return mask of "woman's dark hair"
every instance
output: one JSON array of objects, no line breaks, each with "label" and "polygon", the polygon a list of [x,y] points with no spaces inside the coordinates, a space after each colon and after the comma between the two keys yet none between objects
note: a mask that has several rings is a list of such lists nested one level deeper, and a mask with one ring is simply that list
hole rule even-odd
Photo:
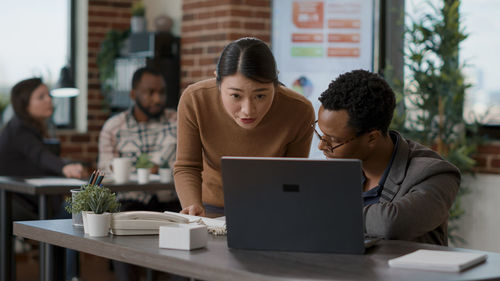
[{"label": "woman's dark hair", "polygon": [[35,89],[44,83],[41,78],[30,78],[19,82],[12,88],[10,97],[12,106],[15,113],[18,118],[32,126],[39,131],[42,136],[46,135],[46,127],[44,123],[41,123],[32,117],[27,110],[31,96]]},{"label": "woman's dark hair", "polygon": [[245,37],[232,42],[225,47],[218,61],[216,70],[217,82],[220,85],[224,77],[233,75],[240,72],[245,77],[260,83],[271,83],[278,84],[278,73],[275,60],[273,55],[266,43],[257,38]]},{"label": "woman's dark hair", "polygon": [[319,99],[325,109],[335,111],[346,109],[349,115],[349,120],[348,125],[355,130],[357,135],[363,134],[372,130],[379,130],[386,136],[392,119],[395,106],[395,95],[392,89],[382,77],[374,73],[364,70],[355,70],[342,74],[336,79],[330,83],[328,89],[322,93]]}]

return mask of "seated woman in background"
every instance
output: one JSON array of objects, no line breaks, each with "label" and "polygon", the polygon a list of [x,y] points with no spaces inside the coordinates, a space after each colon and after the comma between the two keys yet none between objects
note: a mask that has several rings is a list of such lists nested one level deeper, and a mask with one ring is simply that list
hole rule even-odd
[{"label": "seated woman in background", "polygon": [[[44,144],[43,139],[48,136],[46,121],[51,117],[54,110],[48,88],[40,78],[30,78],[17,83],[11,90],[11,103],[15,114],[2,130],[0,134],[0,176],[28,176],[32,177],[45,176],[61,176],[77,178],[82,177],[83,169],[82,164],[69,164],[51,151]],[[37,212],[37,202],[33,196],[14,194],[13,207],[13,216],[23,219],[31,219]],[[24,201],[23,204],[17,200]]]},{"label": "seated woman in background", "polygon": [[[44,138],[48,137],[47,122],[52,115],[54,110],[48,87],[44,84],[40,78],[30,78],[17,83],[11,90],[11,103],[15,114],[2,130],[0,134],[0,176],[20,176],[29,177],[52,176],[62,176],[80,179],[83,175],[83,168],[81,164],[66,162],[44,145]],[[13,220],[29,220],[38,218],[38,203],[35,196],[13,193],[12,200],[12,214]],[[66,276],[77,276],[77,252],[67,251]],[[54,201],[48,202],[52,210],[59,217],[69,215],[61,211],[61,201],[53,196]]]},{"label": "seated woman in background", "polygon": [[243,38],[230,43],[224,48],[217,65],[216,78],[199,82],[188,87],[181,96],[178,109],[178,136],[177,157],[174,167],[175,186],[183,208],[181,212],[192,215],[211,216],[223,215],[224,202],[221,175],[221,156],[298,157],[308,157],[313,131],[311,127],[315,116],[311,103],[304,97],[279,83],[275,59],[269,47],[261,40],[254,38]]}]

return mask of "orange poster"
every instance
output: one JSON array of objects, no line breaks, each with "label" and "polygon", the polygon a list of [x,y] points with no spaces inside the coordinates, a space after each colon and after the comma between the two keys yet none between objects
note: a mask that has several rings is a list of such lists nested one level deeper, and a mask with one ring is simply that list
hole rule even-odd
[{"label": "orange poster", "polygon": [[322,43],[323,41],[323,34],[319,33],[293,33],[292,36],[292,42],[299,42],[318,43]]},{"label": "orange poster", "polygon": [[293,22],[296,27],[301,28],[323,28],[324,10],[324,5],[323,1],[314,2],[310,2],[295,1],[293,4]]},{"label": "orange poster", "polygon": [[328,20],[328,28],[344,28],[359,29],[361,26],[361,21],[356,19],[332,19]]},{"label": "orange poster", "polygon": [[359,57],[360,55],[360,49],[358,48],[328,48],[328,57]]},{"label": "orange poster", "polygon": [[359,43],[360,41],[360,34],[355,33],[353,34],[334,33],[330,33],[329,35],[328,33],[328,42],[333,43]]}]

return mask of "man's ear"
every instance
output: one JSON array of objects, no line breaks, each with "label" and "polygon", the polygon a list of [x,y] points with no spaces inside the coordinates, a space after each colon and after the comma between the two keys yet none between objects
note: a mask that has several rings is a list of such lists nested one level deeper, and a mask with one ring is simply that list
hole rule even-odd
[{"label": "man's ear", "polygon": [[373,146],[377,143],[378,139],[382,136],[380,131],[378,130],[373,130],[368,133],[368,144],[369,146]]},{"label": "man's ear", "polygon": [[217,77],[217,72],[218,71],[214,70],[214,76]]},{"label": "man's ear", "polygon": [[132,101],[135,101],[136,97],[135,90],[133,89],[131,90],[130,91],[130,97]]}]

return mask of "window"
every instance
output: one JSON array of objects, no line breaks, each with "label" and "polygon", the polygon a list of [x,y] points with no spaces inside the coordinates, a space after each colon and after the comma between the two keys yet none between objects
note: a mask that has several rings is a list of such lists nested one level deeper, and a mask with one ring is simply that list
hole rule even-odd
[{"label": "window", "polygon": [[500,9],[500,2],[497,0],[462,0],[461,7],[461,12],[463,16],[465,30],[469,37],[463,42],[461,55],[468,65],[464,71],[469,78],[469,82],[473,84],[468,93],[465,108],[466,119],[471,114],[475,114],[481,116],[485,115],[482,123],[490,125],[500,125],[500,71],[497,66],[500,65],[500,38],[497,31],[500,30],[500,19],[497,14]]},{"label": "window", "polygon": [[[466,99],[464,109],[464,116],[467,121],[473,121],[476,117],[480,118],[480,122],[486,125],[492,125],[496,126],[500,125],[500,83],[498,82],[500,75],[498,68],[500,64],[500,54],[497,49],[500,49],[500,38],[497,33],[500,28],[500,17],[496,14],[500,9],[500,1],[496,0],[462,0],[460,9],[462,21],[461,27],[469,37],[461,43],[460,54],[460,58],[465,65],[464,72],[467,82],[473,84],[466,93]],[[415,16],[422,12],[430,11],[426,0],[406,0],[405,5],[406,14],[410,16]],[[443,0],[432,0],[429,2],[438,7],[442,6]]]},{"label": "window", "polygon": [[[4,38],[0,47],[0,97],[8,100],[11,88],[19,81],[32,77],[42,77],[43,81],[51,88],[56,84],[62,67],[72,63],[71,33],[72,25],[70,14],[71,10],[71,0],[63,0],[40,1],[36,0],[4,0],[0,5],[0,38]],[[60,127],[70,127],[73,123],[74,102],[68,98],[54,98],[53,102],[55,107],[53,119],[56,125]]]}]

